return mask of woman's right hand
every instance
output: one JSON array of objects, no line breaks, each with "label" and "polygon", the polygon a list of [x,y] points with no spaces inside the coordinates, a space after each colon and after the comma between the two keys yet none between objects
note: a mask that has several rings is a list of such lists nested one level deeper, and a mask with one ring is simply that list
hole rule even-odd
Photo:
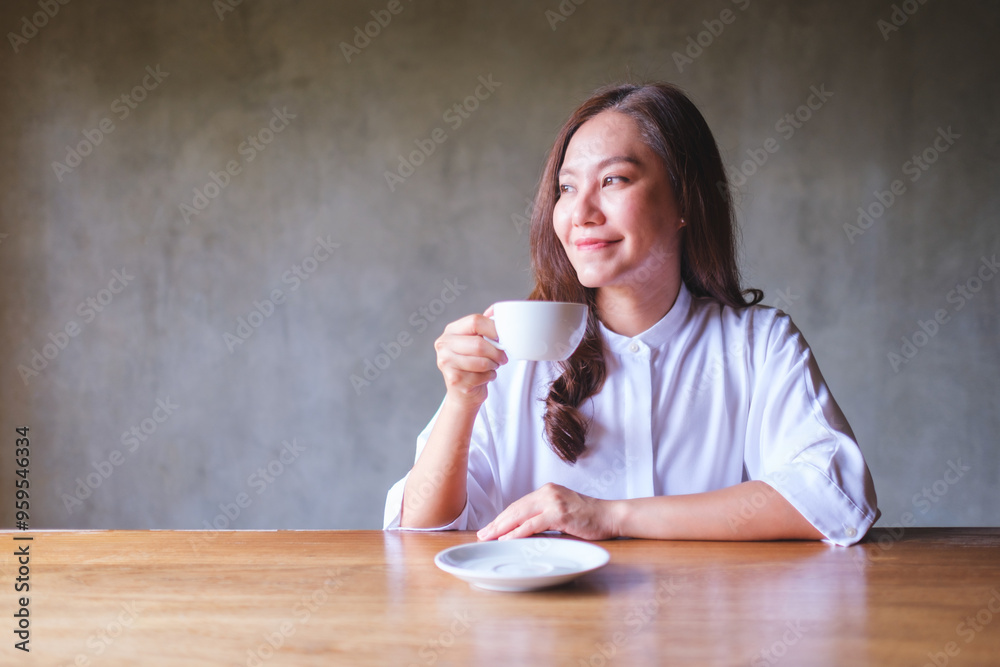
[{"label": "woman's right hand", "polygon": [[508,361],[506,354],[483,338],[497,339],[495,324],[489,317],[492,313],[492,305],[483,315],[475,314],[469,315],[447,325],[443,333],[435,342],[437,365],[443,375],[447,391],[447,400],[459,406],[477,409],[487,398],[487,384],[496,378],[496,369]]},{"label": "woman's right hand", "polygon": [[497,339],[495,324],[490,318],[492,307],[483,315],[470,315],[449,324],[435,343],[438,367],[445,379],[447,395],[425,445],[407,478],[399,525],[409,528],[433,528],[449,524],[460,515],[468,497],[468,460],[472,434],[478,411],[487,397],[487,384],[496,377],[496,369],[508,361],[505,353],[484,340],[484,336]]}]

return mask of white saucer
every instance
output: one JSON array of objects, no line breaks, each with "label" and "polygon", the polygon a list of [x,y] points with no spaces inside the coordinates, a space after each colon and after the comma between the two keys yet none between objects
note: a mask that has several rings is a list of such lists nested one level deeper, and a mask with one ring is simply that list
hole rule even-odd
[{"label": "white saucer", "polygon": [[571,539],[549,538],[527,538],[505,541],[491,541],[456,546],[439,552],[435,558],[435,564],[441,569],[482,589],[498,591],[525,591],[554,586],[567,582],[585,573],[598,569],[609,562],[610,556],[606,549],[590,543]]}]

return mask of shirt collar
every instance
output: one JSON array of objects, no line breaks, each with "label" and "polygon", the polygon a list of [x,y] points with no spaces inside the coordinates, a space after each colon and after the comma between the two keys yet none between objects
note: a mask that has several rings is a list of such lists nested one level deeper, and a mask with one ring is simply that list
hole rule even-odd
[{"label": "shirt collar", "polygon": [[609,350],[622,355],[627,352],[635,352],[634,343],[639,342],[650,348],[658,348],[667,343],[681,327],[687,316],[691,303],[691,295],[682,280],[678,294],[672,307],[660,320],[647,330],[633,337],[629,337],[618,334],[607,328],[604,324],[600,322],[600,330]]}]

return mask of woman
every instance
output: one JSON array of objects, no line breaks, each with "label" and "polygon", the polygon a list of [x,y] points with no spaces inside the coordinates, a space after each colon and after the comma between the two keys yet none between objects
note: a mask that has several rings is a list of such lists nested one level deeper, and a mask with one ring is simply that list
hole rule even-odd
[{"label": "woman", "polygon": [[482,338],[497,338],[490,315],[470,315],[448,325],[434,346],[448,392],[437,414],[418,439],[417,460],[409,474],[388,492],[385,528],[478,530],[480,540],[517,538],[552,529],[591,540],[619,537],[725,540],[820,539],[844,546],[860,540],[878,516],[872,479],[849,426],[829,392],[805,341],[785,313],[759,305],[761,291],[740,289],[732,208],[725,172],[714,138],[699,111],[675,86],[617,85],[597,92],[570,116],[549,154],[536,198],[531,230],[531,254],[536,283],[530,299],[587,303],[591,313],[584,342],[566,363],[512,361]]}]

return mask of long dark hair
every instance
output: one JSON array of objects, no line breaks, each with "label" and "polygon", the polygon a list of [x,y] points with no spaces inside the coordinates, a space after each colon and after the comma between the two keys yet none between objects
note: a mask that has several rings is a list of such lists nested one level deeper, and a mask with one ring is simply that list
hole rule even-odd
[{"label": "long dark hair", "polygon": [[546,402],[545,433],[553,450],[567,463],[574,463],[585,450],[588,424],[578,407],[602,388],[607,373],[596,305],[597,290],[582,286],[553,228],[553,209],[559,197],[558,176],[570,139],[582,124],[605,110],[628,115],[637,125],[646,144],[658,154],[665,164],[684,226],[681,241],[681,278],[693,296],[709,297],[737,309],[758,303],[764,296],[759,289],[742,290],[737,260],[735,220],[727,177],[714,137],[700,112],[681,90],[665,82],[645,85],[622,84],[601,88],[575,110],[562,127],[547,158],[535,200],[530,231],[531,256],[535,285],[528,299],[585,303],[589,306],[589,320],[584,340],[574,354],[562,364],[563,374],[552,383]]}]

